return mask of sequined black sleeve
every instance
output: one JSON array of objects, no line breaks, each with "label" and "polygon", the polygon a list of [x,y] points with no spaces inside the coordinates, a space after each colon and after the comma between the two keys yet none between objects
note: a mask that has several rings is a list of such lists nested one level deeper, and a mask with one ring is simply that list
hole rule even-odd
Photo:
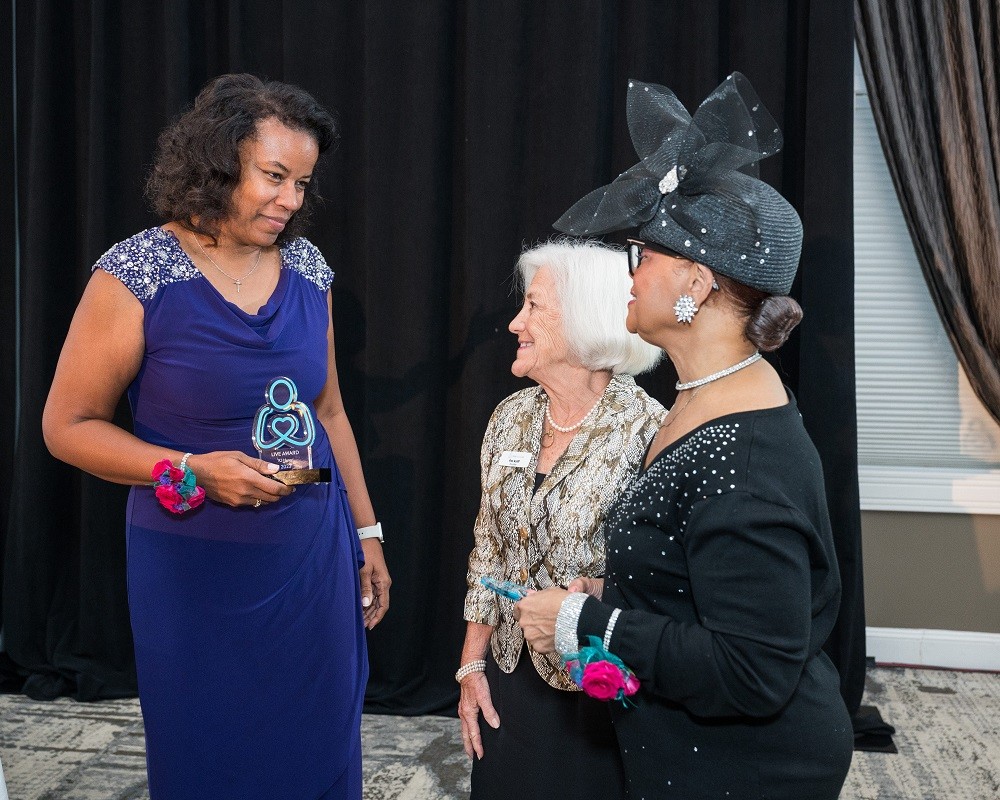
[{"label": "sequined black sleeve", "polygon": [[[636,673],[646,692],[680,703],[699,716],[743,715],[761,717],[777,712],[792,696],[807,658],[821,643],[811,643],[812,589],[809,554],[818,533],[797,510],[760,499],[746,492],[732,491],[694,505],[683,544],[689,584],[678,588],[665,584],[662,591],[690,592],[695,616],[686,620],[648,610],[626,609],[618,616],[610,646]],[[580,618],[580,634],[603,635],[612,606],[589,600]]]}]

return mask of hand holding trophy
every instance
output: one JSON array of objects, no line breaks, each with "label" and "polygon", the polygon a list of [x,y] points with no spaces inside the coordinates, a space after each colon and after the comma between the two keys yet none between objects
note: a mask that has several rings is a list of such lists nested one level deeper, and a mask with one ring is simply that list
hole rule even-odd
[{"label": "hand holding trophy", "polygon": [[298,400],[296,383],[288,377],[277,377],[269,383],[265,392],[266,403],[257,410],[254,419],[252,439],[261,458],[280,465],[281,469],[270,477],[287,485],[331,482],[331,468],[313,468],[312,447],[315,440],[316,429],[313,415],[306,404]]}]

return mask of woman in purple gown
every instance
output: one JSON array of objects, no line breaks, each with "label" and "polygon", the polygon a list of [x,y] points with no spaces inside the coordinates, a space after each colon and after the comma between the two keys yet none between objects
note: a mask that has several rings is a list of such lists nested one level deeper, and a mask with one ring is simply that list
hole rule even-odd
[{"label": "woman in purple gown", "polygon": [[[317,248],[297,234],[307,210],[317,159],[335,140],[334,120],[308,94],[294,86],[231,74],[208,83],[191,108],[162,133],[147,192],[166,223],[116,244],[98,261],[71,325],[42,420],[46,442],[54,455],[104,479],[132,485],[127,512],[129,602],[146,739],[151,799],[360,798],[360,716],[368,670],[364,631],[380,622],[388,606],[390,581],[352,430],[343,408],[336,373],[329,287],[334,276]],[[250,436],[269,385],[280,376],[296,388],[300,420],[314,419],[313,467],[330,469],[330,482],[288,486],[272,478],[279,465],[258,453]],[[115,407],[126,390],[134,415],[134,435],[112,424]],[[291,430],[287,421],[274,427],[279,434]]]}]

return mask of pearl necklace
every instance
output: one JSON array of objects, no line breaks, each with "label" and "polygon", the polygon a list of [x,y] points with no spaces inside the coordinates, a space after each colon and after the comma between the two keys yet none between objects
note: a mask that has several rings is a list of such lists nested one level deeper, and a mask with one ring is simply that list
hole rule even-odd
[{"label": "pearl necklace", "polygon": [[575,430],[579,428],[591,418],[595,413],[600,403],[600,397],[585,416],[572,426],[564,427],[555,423],[550,413],[550,405],[547,399],[546,404],[545,417],[552,428],[563,433],[567,433]]},{"label": "pearl necklace", "polygon": [[702,386],[732,374],[752,364],[761,359],[761,355],[759,351],[755,351],[755,353],[742,361],[734,365],[699,379],[688,382],[683,382],[678,381],[675,385],[676,391],[682,391]]},{"label": "pearl necklace", "polygon": [[216,269],[235,284],[238,292],[240,294],[242,282],[251,276],[257,269],[260,263],[263,248],[258,248],[257,257],[253,266],[245,275],[240,278],[235,278],[221,268],[218,264],[206,251],[198,238],[195,234],[193,237],[201,252]]}]

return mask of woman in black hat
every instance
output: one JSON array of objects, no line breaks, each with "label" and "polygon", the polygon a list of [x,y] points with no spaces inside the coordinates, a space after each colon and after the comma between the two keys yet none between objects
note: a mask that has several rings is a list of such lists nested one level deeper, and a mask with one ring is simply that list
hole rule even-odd
[{"label": "woman in black hat", "polygon": [[802,233],[797,213],[776,191],[756,178],[755,162],[781,149],[781,134],[746,79],[736,72],[711,94],[691,118],[668,89],[635,81],[629,86],[629,125],[642,162],[576,204],[555,226],[563,231],[592,234],[639,226],[638,239],[630,241],[629,268],[634,281],[626,326],[665,350],[678,372],[677,399],[648,450],[637,476],[606,517],[607,563],[605,580],[579,579],[566,591],[552,588],[525,598],[515,607],[527,640],[537,650],[570,654],[591,643],[603,664],[622,665],[623,689],[611,706],[632,797],[640,798],[745,798],[836,799],[850,765],[854,737],[834,666],[821,649],[839,612],[840,585],[820,463],[792,396],[759,351],[779,348],[803,314],[788,294],[798,264]]}]

